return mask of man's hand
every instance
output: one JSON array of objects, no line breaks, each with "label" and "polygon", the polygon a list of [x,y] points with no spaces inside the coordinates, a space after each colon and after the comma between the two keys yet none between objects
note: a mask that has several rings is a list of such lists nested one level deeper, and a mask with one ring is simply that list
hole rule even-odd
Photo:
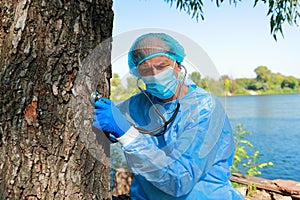
[{"label": "man's hand", "polygon": [[[94,113],[94,120],[93,127],[99,130],[102,130],[106,135],[110,134],[109,139],[114,143],[116,138],[117,139],[125,134],[129,129],[131,127],[129,123],[125,118],[120,111],[114,104],[112,101],[106,98],[102,98],[98,100],[97,100],[94,105],[95,106]],[[110,138],[112,134],[113,138]]]}]

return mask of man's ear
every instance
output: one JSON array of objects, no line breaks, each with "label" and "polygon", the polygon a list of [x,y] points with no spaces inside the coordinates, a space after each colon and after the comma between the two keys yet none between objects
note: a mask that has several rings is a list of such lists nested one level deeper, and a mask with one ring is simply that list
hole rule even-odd
[{"label": "man's ear", "polygon": [[178,66],[176,69],[178,72],[182,70],[182,65],[177,62],[177,66]]}]

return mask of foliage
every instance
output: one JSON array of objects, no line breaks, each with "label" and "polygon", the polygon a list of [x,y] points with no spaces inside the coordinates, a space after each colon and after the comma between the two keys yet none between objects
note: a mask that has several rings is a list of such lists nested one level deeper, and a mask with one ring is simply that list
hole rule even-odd
[{"label": "foliage", "polygon": [[257,75],[256,80],[259,82],[268,82],[271,78],[271,71],[265,66],[260,66],[258,67],[254,70]]},{"label": "foliage", "polygon": [[[295,93],[299,93],[300,89],[299,84],[300,80],[292,76],[285,76],[279,73],[273,73],[265,66],[259,66],[254,70],[256,73],[256,78],[251,79],[247,78],[237,79],[232,81],[234,85],[234,90],[231,92],[236,95],[241,95],[249,93],[249,89],[257,93],[255,94],[274,94]],[[239,91],[243,90],[243,92]]]},{"label": "foliage", "polygon": [[201,85],[201,81],[200,83],[201,79],[201,74],[198,72],[192,72],[192,73],[187,76],[192,80],[192,81],[198,85]]},{"label": "foliage", "polygon": [[[270,18],[270,23],[271,33],[276,41],[277,39],[277,33],[280,32],[283,37],[283,32],[282,28],[283,24],[287,23],[291,25],[297,24],[297,20],[300,16],[300,4],[298,0],[275,0],[277,1],[271,0],[254,0],[254,7],[259,3],[268,4],[268,12],[267,14]],[[176,2],[176,8],[180,10],[184,10],[186,12],[198,21],[199,15],[203,21],[204,19],[203,4],[203,0],[163,0],[172,6]],[[238,1],[243,1],[241,0],[229,0],[230,5],[232,2],[236,5]],[[216,0],[218,8],[224,0]]]},{"label": "foliage", "polygon": [[190,74],[188,74],[188,78],[192,80],[196,85],[204,89],[209,90],[209,86],[208,85],[209,79],[205,78],[201,79],[201,74],[198,72],[193,72]]},{"label": "foliage", "polygon": [[281,81],[281,86],[282,88],[287,87],[293,89],[297,88],[299,86],[299,82],[295,77],[289,76],[287,78],[286,76],[282,82]]},{"label": "foliage", "polygon": [[199,72],[192,72],[188,77],[195,82],[198,86],[208,90],[218,96],[229,95],[239,95],[262,94],[273,94],[296,93],[300,93],[300,80],[292,76],[285,76],[281,74],[277,73],[273,73],[265,66],[259,66],[254,70],[256,73],[256,78],[244,78],[232,79],[227,75],[223,75],[218,81],[207,78],[202,78]]},{"label": "foliage", "polygon": [[202,0],[164,0],[165,2],[170,3],[171,7],[175,1],[176,3],[176,8],[182,10],[186,11],[190,16],[191,13],[193,19],[195,16],[198,22],[199,15],[204,21],[203,9],[202,11],[203,5],[203,4]]},{"label": "foliage", "polygon": [[226,78],[223,79],[224,89],[228,91],[232,91],[231,87],[231,83],[230,79],[226,77]]},{"label": "foliage", "polygon": [[[236,150],[234,155],[233,164],[231,171],[233,173],[240,173],[244,174],[245,173],[250,176],[260,175],[261,173],[260,169],[261,169],[268,166],[274,166],[273,162],[269,162],[259,163],[259,151],[256,150],[252,155],[249,155],[249,148],[252,149],[254,148],[253,144],[249,141],[245,139],[246,134],[247,135],[251,133],[244,129],[242,124],[239,124],[234,131],[234,141],[236,146]],[[256,186],[254,183],[250,183],[252,184],[247,185],[247,196],[251,196],[256,190]],[[233,186],[237,188],[240,187],[244,187],[245,185],[233,182]]]},{"label": "foliage", "polygon": [[[269,8],[267,15],[271,16],[270,22],[271,32],[272,33],[275,40],[277,40],[276,35],[279,30],[283,36],[282,25],[286,22],[291,25],[293,24],[297,24],[297,20],[300,16],[299,7],[300,9],[300,4],[298,0],[279,0],[273,1],[275,0],[268,0]],[[268,2],[265,0],[260,0],[261,1],[265,3]],[[257,0],[255,0],[255,5],[256,5],[259,0]]]},{"label": "foliage", "polygon": [[273,162],[268,162],[260,163],[258,162],[259,158],[259,151],[255,151],[252,155],[249,155],[249,148],[253,149],[253,146],[251,142],[245,139],[245,135],[251,134],[245,129],[244,129],[243,125],[239,124],[234,132],[234,139],[236,147],[233,163],[231,170],[232,173],[236,173],[240,172],[241,168],[243,168],[249,176],[253,176],[261,174],[260,168],[261,169],[268,166],[273,166]]},{"label": "foliage", "polygon": [[[121,81],[121,80],[118,74],[114,73],[112,78],[111,81],[111,93],[110,98],[113,100],[117,101],[121,101],[126,99],[139,92],[139,90],[136,85],[136,80],[134,77],[130,76],[125,79],[125,81]],[[141,89],[145,89],[145,86],[142,84],[140,84]]]},{"label": "foliage", "polygon": [[247,195],[245,196],[252,196],[255,192],[257,190],[256,185],[255,183],[251,183],[247,185]]}]

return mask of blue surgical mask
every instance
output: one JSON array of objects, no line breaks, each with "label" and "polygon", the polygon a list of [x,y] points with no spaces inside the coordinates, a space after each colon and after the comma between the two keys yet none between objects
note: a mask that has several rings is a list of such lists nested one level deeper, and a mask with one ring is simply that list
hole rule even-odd
[{"label": "blue surgical mask", "polygon": [[179,80],[175,77],[174,70],[172,67],[167,67],[167,69],[160,73],[152,76],[146,76],[141,78],[145,82],[146,86],[146,90],[153,95],[159,98],[160,99],[167,99],[171,97],[175,94],[178,84]]}]

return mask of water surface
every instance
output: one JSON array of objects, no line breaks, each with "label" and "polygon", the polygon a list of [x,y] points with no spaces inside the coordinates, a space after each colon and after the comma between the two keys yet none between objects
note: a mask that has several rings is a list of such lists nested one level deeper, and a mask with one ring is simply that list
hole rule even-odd
[{"label": "water surface", "polygon": [[271,161],[274,163],[274,167],[267,167],[261,170],[263,174],[259,176],[271,179],[287,179],[300,181],[300,94],[291,94],[287,95],[250,96],[225,97],[227,98],[222,99],[225,108],[234,129],[239,124],[243,124],[244,128],[251,132],[251,135],[247,136],[247,139],[254,145],[254,149],[259,151],[261,156],[259,162],[266,162]]}]

